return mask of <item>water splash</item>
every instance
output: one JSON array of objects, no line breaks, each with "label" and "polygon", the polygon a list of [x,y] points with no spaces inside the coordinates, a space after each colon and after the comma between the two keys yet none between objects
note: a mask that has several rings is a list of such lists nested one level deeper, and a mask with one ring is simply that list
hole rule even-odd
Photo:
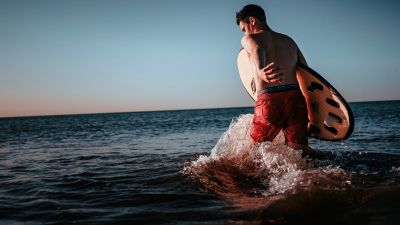
[{"label": "water splash", "polygon": [[349,177],[341,168],[329,165],[323,166],[317,163],[309,162],[306,158],[302,158],[302,151],[290,148],[284,144],[284,137],[281,132],[272,142],[256,143],[252,142],[250,135],[253,114],[245,114],[233,119],[228,129],[221,137],[209,155],[201,155],[195,160],[187,163],[182,172],[192,178],[201,185],[202,188],[225,196],[236,196],[240,195],[264,197],[287,193],[295,193],[298,191],[313,189],[327,189],[340,190],[345,188],[350,184]]}]

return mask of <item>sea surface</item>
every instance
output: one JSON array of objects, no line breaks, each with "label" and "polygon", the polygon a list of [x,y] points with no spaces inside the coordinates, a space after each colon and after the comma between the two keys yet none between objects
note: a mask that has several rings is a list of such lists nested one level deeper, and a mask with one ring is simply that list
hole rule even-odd
[{"label": "sea surface", "polygon": [[341,142],[327,142],[310,138],[310,146],[317,151],[317,159],[303,158],[300,151],[291,149],[282,144],[282,136],[272,143],[253,144],[248,140],[253,108],[238,108],[78,115],[8,118],[0,118],[0,224],[308,224],[368,224],[391,225],[400,224],[400,101],[376,102],[350,103],[355,117],[355,130],[348,140]]}]

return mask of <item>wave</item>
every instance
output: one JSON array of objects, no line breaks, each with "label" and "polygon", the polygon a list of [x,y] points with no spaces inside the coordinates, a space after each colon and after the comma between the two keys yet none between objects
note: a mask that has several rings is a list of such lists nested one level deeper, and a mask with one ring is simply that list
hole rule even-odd
[{"label": "wave", "polygon": [[204,189],[223,196],[231,196],[270,197],[272,196],[292,194],[302,191],[315,189],[332,190],[345,190],[351,183],[350,175],[338,166],[326,165],[321,161],[312,161],[307,158],[302,158],[302,150],[295,150],[285,145],[282,132],[272,142],[256,143],[252,142],[250,135],[253,114],[245,114],[233,119],[227,131],[223,133],[219,140],[209,155],[200,155],[197,159],[187,163],[183,168],[182,173],[190,177]]}]

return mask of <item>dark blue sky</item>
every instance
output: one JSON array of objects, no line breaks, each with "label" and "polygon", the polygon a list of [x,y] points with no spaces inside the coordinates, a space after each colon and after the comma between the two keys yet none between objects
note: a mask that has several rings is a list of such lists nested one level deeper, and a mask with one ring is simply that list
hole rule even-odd
[{"label": "dark blue sky", "polygon": [[343,0],[331,1],[290,1],[286,0],[262,1],[154,1],[87,1],[14,1],[0,1],[0,116],[36,115],[196,108],[247,106],[253,105],[239,79],[236,66],[236,59],[242,34],[235,23],[235,13],[248,3],[258,4],[265,8],[269,25],[274,30],[291,36],[298,44],[311,67],[320,73],[338,89],[348,101],[362,101],[400,99],[400,43],[400,4],[395,1],[347,1]]}]

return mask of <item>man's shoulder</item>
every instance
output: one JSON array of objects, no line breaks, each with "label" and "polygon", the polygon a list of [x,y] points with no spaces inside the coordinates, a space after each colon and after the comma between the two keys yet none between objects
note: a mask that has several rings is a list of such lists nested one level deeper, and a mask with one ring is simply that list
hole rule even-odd
[{"label": "man's shoulder", "polygon": [[297,49],[297,45],[295,41],[289,36],[285,34],[275,32],[275,40],[279,40],[277,41],[279,42],[283,45],[289,47],[291,49]]},{"label": "man's shoulder", "polygon": [[258,39],[256,35],[252,34],[247,34],[243,36],[241,41],[244,42],[242,41],[247,42],[257,42]]},{"label": "man's shoulder", "polygon": [[245,34],[241,40],[241,43],[244,48],[247,49],[257,47],[259,44],[259,42],[256,36],[251,34],[247,34],[246,36]]},{"label": "man's shoulder", "polygon": [[278,39],[279,38],[281,40],[287,41],[289,42],[293,42],[294,44],[294,41],[291,37],[287,35],[282,33],[274,32],[274,33]]}]

